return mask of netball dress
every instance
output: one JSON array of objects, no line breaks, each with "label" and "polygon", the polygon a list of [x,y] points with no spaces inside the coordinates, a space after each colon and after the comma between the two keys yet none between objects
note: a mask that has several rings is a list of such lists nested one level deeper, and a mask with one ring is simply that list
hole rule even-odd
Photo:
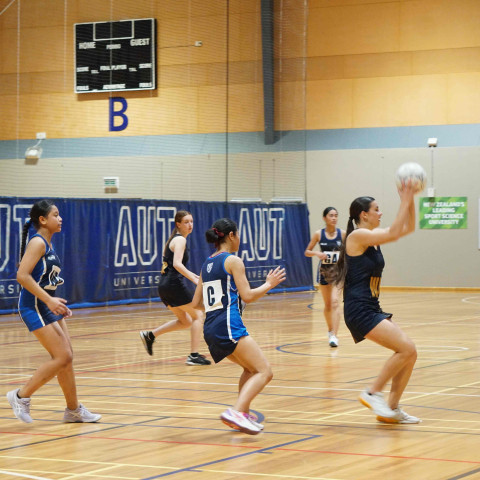
[{"label": "netball dress", "polygon": [[379,303],[380,287],[382,273],[385,263],[381,250],[379,246],[375,247],[369,246],[362,255],[356,256],[352,256],[346,255],[347,271],[344,288],[344,315],[346,324],[350,331],[354,339],[355,343],[362,341],[369,332],[384,319],[390,319],[393,315],[382,311]]},{"label": "netball dress", "polygon": [[[35,282],[51,296],[55,296],[56,288],[65,282],[59,275],[61,270],[61,264],[59,258],[52,247],[49,244],[40,234],[35,234],[30,238],[39,237],[44,241],[46,249],[45,253],[39,260],[35,266],[31,274]],[[47,305],[26,289],[22,288],[20,293],[18,306],[20,317],[30,331],[36,330],[63,318],[63,315],[55,315],[47,306]]]},{"label": "netball dress", "polygon": [[212,357],[216,364],[235,351],[238,340],[242,337],[249,335],[242,321],[242,303],[232,275],[225,270],[225,260],[232,254],[225,252],[209,257],[204,263],[201,270],[203,289],[203,298],[206,314],[204,325],[204,337]]},{"label": "netball dress", "polygon": [[341,229],[337,228],[336,231],[336,235],[333,239],[329,239],[326,235],[325,229],[321,230],[319,245],[321,251],[327,253],[327,258],[321,261],[319,265],[317,281],[322,285],[327,285],[329,284],[325,275],[333,266],[338,261],[339,251],[342,244],[342,236]]},{"label": "netball dress", "polygon": [[[193,291],[187,287],[187,280],[181,273],[177,271],[173,265],[174,253],[169,249],[170,241],[165,248],[165,254],[163,257],[163,266],[158,287],[159,294],[161,299],[166,306],[176,307],[188,304],[192,301],[193,295]],[[186,247],[184,253],[182,260],[182,264],[186,266],[189,258],[188,250]],[[171,240],[182,235],[176,234]]]}]

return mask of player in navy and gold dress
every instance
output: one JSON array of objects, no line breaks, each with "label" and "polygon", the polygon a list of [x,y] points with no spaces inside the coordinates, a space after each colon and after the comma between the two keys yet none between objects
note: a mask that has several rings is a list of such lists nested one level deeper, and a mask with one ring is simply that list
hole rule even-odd
[{"label": "player in navy and gold dress", "polygon": [[[329,281],[329,276],[338,259],[338,256],[345,237],[345,231],[336,227],[338,219],[338,211],[333,207],[327,207],[323,212],[323,218],[325,222],[325,228],[316,231],[313,236],[305,251],[305,256],[310,257],[317,256],[320,260],[318,268],[318,278],[319,288],[322,294],[324,305],[324,314],[328,330],[328,342],[331,347],[337,347],[339,343],[337,337],[341,313],[338,300],[339,296],[339,291],[338,287]],[[320,251],[313,250],[318,242]]]},{"label": "player in navy and gold dress", "polygon": [[[417,356],[415,345],[409,337],[391,320],[392,314],[383,312],[379,303],[380,285],[384,262],[380,245],[397,240],[401,237],[413,232],[415,228],[415,209],[412,184],[408,182],[400,187],[399,192],[401,203],[396,217],[390,228],[379,228],[382,214],[375,199],[371,197],[359,197],[351,203],[345,245],[337,263],[336,283],[344,288],[344,313],[345,321],[356,343],[366,338],[390,349],[394,352],[370,387],[363,391],[359,398],[360,402],[372,410],[377,416],[377,420],[388,423],[420,423],[419,419],[404,412],[399,406],[399,401],[411,375]],[[392,383],[387,403],[383,397],[382,390],[390,379]]]},{"label": "player in navy and gold dress", "polygon": [[186,267],[189,258],[186,238],[193,230],[193,218],[190,212],[181,209],[175,216],[175,227],[165,245],[163,257],[163,264],[158,289],[160,297],[167,308],[176,316],[176,320],[171,320],[154,329],[140,331],[140,337],[148,354],[153,356],[153,347],[156,337],[175,330],[191,328],[191,352],[188,356],[185,363],[194,366],[208,365],[212,364],[205,356],[198,353],[198,349],[200,344],[203,324],[203,313],[192,306],[193,292],[190,282],[197,284],[200,277]]}]

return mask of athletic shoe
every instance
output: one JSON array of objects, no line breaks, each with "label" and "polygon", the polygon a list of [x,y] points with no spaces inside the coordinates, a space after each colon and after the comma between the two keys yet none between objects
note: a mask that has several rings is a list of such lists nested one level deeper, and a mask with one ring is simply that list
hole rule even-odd
[{"label": "athletic shoe", "polygon": [[364,390],[359,397],[359,401],[365,406],[370,409],[378,416],[391,419],[395,417],[396,413],[389,407],[385,401],[381,392],[369,393],[368,390]]},{"label": "athletic shoe", "polygon": [[7,399],[11,406],[16,417],[25,423],[32,423],[33,421],[30,415],[30,398],[18,398],[17,394],[21,388],[16,389],[11,391],[6,394]]},{"label": "athletic shoe", "polygon": [[339,341],[338,343],[338,339],[334,333],[330,332],[328,332],[329,344],[330,347],[335,348],[333,347],[338,347]]},{"label": "athletic shoe", "polygon": [[81,403],[76,410],[71,410],[66,407],[64,414],[64,422],[69,423],[92,423],[96,422],[101,419],[102,415],[92,413],[85,407]]},{"label": "athletic shoe", "polygon": [[244,416],[248,419],[249,419],[252,424],[261,430],[265,429],[264,428],[264,425],[259,423],[257,417],[249,413],[243,413]]},{"label": "athletic shoe", "polygon": [[260,433],[261,429],[252,422],[244,413],[231,409],[227,409],[222,413],[220,417],[223,423],[234,429],[251,435],[255,435]]},{"label": "athletic shoe", "polygon": [[210,365],[211,361],[207,359],[204,355],[199,354],[196,356],[189,355],[185,363],[188,365],[196,366],[201,365]]},{"label": "athletic shoe", "polygon": [[395,416],[392,418],[385,418],[381,416],[377,416],[377,420],[381,422],[395,424],[416,424],[421,423],[421,419],[415,417],[408,414],[398,407],[398,408],[394,409]]},{"label": "athletic shoe", "polygon": [[153,332],[149,331],[140,331],[140,337],[148,354],[151,356],[153,355],[153,344],[155,341],[155,337],[152,339],[150,334]]}]

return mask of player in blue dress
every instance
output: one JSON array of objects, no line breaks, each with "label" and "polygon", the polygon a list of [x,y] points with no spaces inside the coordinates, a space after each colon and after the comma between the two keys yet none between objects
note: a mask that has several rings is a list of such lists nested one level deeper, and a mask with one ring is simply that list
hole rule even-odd
[{"label": "player in blue dress", "polygon": [[[71,316],[71,311],[66,305],[66,300],[55,296],[56,288],[65,282],[60,276],[61,266],[60,261],[51,243],[53,234],[61,231],[62,221],[58,209],[51,200],[43,200],[34,204],[30,212],[30,219],[23,228],[22,241],[20,255],[21,259],[17,274],[17,280],[22,286],[19,298],[19,311],[20,317],[27,327],[36,337],[52,358],[40,366],[26,384],[7,393],[7,398],[17,418],[26,423],[33,421],[30,415],[30,396],[52,378],[57,377],[65,397],[67,405],[64,414],[64,422],[97,422],[102,415],[90,413],[77,399],[75,376],[72,363],[73,353],[65,318]],[[25,249],[29,229],[32,223],[37,231],[30,239]]]},{"label": "player in blue dress", "polygon": [[[390,227],[380,229],[380,221],[382,214],[375,199],[371,197],[359,197],[351,203],[345,246],[337,263],[337,274],[336,283],[344,287],[344,313],[345,321],[356,343],[366,338],[387,348],[394,352],[370,387],[363,391],[359,398],[360,402],[372,410],[377,416],[377,420],[388,423],[404,423],[408,424],[419,423],[420,419],[407,414],[398,405],[411,375],[417,356],[416,348],[413,342],[392,320],[392,315],[381,310],[379,302],[381,274],[385,265],[380,245],[395,241],[415,230],[415,216],[414,193],[411,183],[409,182],[398,189],[401,201],[397,216]],[[383,397],[382,390],[391,379],[391,388],[387,403]]]},{"label": "player in blue dress", "polygon": [[[341,314],[338,300],[339,296],[339,291],[338,287],[328,280],[329,274],[335,265],[338,259],[340,249],[345,239],[346,232],[336,227],[338,219],[338,211],[333,207],[327,207],[323,212],[323,218],[325,222],[325,228],[316,231],[313,236],[305,251],[305,256],[310,257],[317,256],[320,260],[318,268],[318,278],[319,288],[323,298],[324,304],[324,314],[328,330],[328,342],[331,347],[338,347],[339,342],[337,337]],[[319,244],[319,251],[314,250],[316,244]]]},{"label": "player in blue dress", "polygon": [[237,225],[230,219],[224,218],[216,221],[206,233],[207,242],[216,244],[216,251],[204,262],[193,301],[194,306],[205,308],[206,318],[204,325],[204,337],[213,358],[216,364],[226,357],[244,369],[239,381],[239,394],[234,407],[228,409],[221,414],[221,420],[230,427],[249,434],[257,434],[264,428],[250,413],[250,404],[274,376],[269,363],[259,346],[249,335],[242,321],[242,302],[251,303],[285,280],[285,270],[279,267],[269,272],[264,284],[256,288],[251,288],[245,274],[244,262],[234,254],[239,249],[240,241]]}]

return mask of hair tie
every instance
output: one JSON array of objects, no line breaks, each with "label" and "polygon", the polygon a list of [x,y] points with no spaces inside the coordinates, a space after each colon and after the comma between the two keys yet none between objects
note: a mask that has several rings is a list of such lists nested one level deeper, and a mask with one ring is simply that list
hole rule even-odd
[{"label": "hair tie", "polygon": [[30,225],[32,224],[32,220],[30,217],[30,219],[26,221],[25,225],[31,226]]},{"label": "hair tie", "polygon": [[224,233],[219,231],[220,230],[216,230],[218,229],[214,227],[213,230],[216,234],[217,236],[221,238],[224,237]]}]

